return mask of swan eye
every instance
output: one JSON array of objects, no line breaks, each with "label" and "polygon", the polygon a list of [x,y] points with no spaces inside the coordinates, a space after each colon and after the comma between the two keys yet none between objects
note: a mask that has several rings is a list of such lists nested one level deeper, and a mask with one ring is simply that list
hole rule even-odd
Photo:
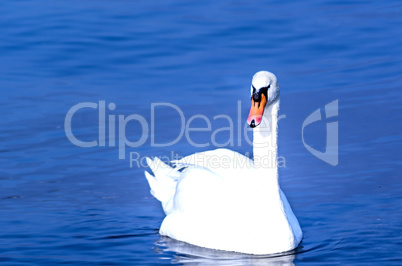
[{"label": "swan eye", "polygon": [[266,94],[268,90],[270,87],[270,85],[269,85],[265,87],[262,87],[260,90],[260,92]]}]

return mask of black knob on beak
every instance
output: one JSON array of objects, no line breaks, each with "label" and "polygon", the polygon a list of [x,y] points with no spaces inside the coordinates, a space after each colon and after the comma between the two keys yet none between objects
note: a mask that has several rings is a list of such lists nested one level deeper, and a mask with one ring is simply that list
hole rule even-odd
[{"label": "black knob on beak", "polygon": [[254,93],[253,96],[253,98],[255,102],[259,102],[261,99],[260,94],[258,93]]}]

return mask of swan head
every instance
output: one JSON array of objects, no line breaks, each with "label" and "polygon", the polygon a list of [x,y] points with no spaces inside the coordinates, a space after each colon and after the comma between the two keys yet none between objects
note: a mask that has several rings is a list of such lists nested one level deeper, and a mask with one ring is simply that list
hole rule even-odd
[{"label": "swan head", "polygon": [[261,123],[263,115],[265,108],[272,104],[279,96],[279,88],[276,77],[273,73],[266,71],[258,71],[253,77],[251,87],[251,107],[247,122],[252,128],[256,127]]}]

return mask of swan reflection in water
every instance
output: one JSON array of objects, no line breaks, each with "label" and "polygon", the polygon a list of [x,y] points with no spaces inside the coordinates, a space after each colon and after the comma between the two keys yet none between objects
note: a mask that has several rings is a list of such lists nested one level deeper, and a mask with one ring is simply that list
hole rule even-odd
[{"label": "swan reflection in water", "polygon": [[295,250],[281,253],[266,255],[251,255],[234,252],[224,251],[205,248],[193,245],[164,236],[161,236],[161,240],[156,242],[156,247],[155,251],[162,253],[169,252],[174,252],[175,262],[176,263],[192,265],[295,265],[293,262],[296,253]]}]

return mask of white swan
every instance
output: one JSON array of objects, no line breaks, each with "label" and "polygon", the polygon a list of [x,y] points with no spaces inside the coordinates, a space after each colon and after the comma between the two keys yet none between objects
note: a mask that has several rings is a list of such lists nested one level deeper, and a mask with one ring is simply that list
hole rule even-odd
[{"label": "white swan", "polygon": [[266,71],[260,71],[253,76],[251,88],[251,109],[247,122],[253,128],[253,149],[254,161],[236,152],[226,149],[218,149],[194,154],[175,162],[175,167],[170,167],[156,158],[152,160],[147,157],[147,161],[154,175],[144,172],[151,188],[151,193],[161,202],[166,215],[160,229],[160,234],[166,236],[195,245],[207,248],[253,254],[268,254],[288,251],[297,247],[302,238],[302,233],[299,223],[278,183],[277,154],[277,130],[279,103],[279,88],[275,75]]}]

